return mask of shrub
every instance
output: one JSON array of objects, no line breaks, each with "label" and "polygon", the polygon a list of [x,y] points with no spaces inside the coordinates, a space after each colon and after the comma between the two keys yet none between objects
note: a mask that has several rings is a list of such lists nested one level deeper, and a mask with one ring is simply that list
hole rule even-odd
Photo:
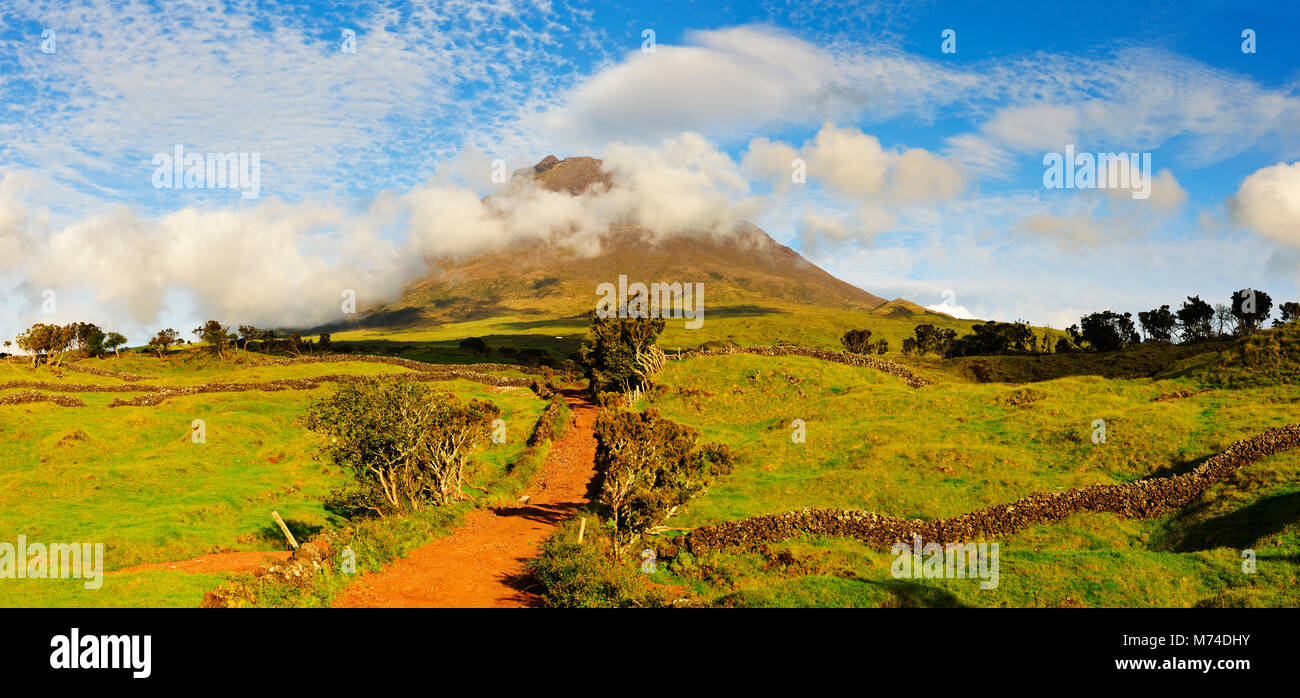
[{"label": "shrub", "polygon": [[841,337],[841,342],[847,352],[858,354],[886,354],[888,343],[884,338],[876,342],[871,340],[872,330],[850,330]]},{"label": "shrub", "polygon": [[1138,335],[1131,319],[1131,313],[1121,314],[1108,310],[1090,314],[1082,317],[1079,326],[1072,326],[1067,330],[1076,343],[1093,351],[1118,351],[1139,341]]},{"label": "shrub", "polygon": [[405,381],[387,383],[373,380],[341,386],[335,393],[312,404],[303,420],[304,427],[330,438],[322,450],[331,461],[354,475],[355,486],[335,495],[335,504],[348,508],[369,510],[383,515],[390,512],[418,509],[428,504],[441,505],[463,498],[461,488],[470,454],[489,436],[491,423],[501,412],[494,404],[480,400],[462,401],[453,394],[434,390],[425,384]]},{"label": "shrub", "polygon": [[694,497],[704,494],[717,477],[729,473],[734,465],[734,457],[724,444],[707,444],[696,448],[700,432],[662,417],[655,409],[643,412],[605,412],[597,418],[595,426],[597,445],[595,460],[597,474],[593,484],[602,513],[612,521],[615,533],[614,545],[616,553],[626,543],[672,516],[678,507]]},{"label": "shrub", "polygon": [[1006,323],[993,321],[972,325],[972,332],[949,344],[945,353],[947,357],[1025,354],[1032,352],[1036,343],[1036,337],[1028,324],[1023,322]]},{"label": "shrub", "polygon": [[600,318],[592,311],[590,326],[579,353],[580,362],[589,381],[589,389],[594,399],[604,392],[637,393],[649,387],[652,376],[662,368],[665,356],[655,344],[658,335],[666,327],[663,318]]},{"label": "shrub", "polygon": [[176,330],[169,328],[157,332],[154,337],[150,339],[147,345],[148,349],[156,353],[160,358],[167,354],[171,346],[179,343],[179,335]]},{"label": "shrub", "polygon": [[584,542],[577,545],[578,520],[572,519],[565,523],[544,545],[540,555],[526,563],[528,570],[538,583],[543,602],[549,607],[582,608],[654,607],[664,605],[664,600],[653,585],[649,584],[634,563],[611,554],[613,542],[595,517],[588,517]]},{"label": "shrub", "polygon": [[476,357],[482,357],[490,355],[490,347],[483,339],[476,337],[470,337],[460,341],[458,346],[462,350],[470,353]]},{"label": "shrub", "polygon": [[[209,320],[191,332],[205,343],[206,350],[212,354],[224,358],[225,347],[232,342],[232,337],[226,327],[216,320]],[[238,337],[233,338],[237,341]]]},{"label": "shrub", "polygon": [[957,337],[955,330],[947,328],[938,328],[931,324],[920,324],[913,329],[914,336],[903,339],[902,350],[905,355],[914,353],[919,356],[923,356],[928,353],[934,353],[946,356]]}]

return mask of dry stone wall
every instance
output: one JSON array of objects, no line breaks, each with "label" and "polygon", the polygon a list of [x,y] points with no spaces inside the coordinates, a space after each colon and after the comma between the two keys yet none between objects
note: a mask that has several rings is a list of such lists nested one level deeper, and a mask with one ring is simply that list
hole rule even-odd
[{"label": "dry stone wall", "polygon": [[924,541],[945,544],[1004,536],[1033,524],[1057,522],[1079,511],[1107,512],[1126,517],[1147,518],[1182,508],[1200,496],[1207,488],[1240,468],[1277,453],[1300,446],[1300,424],[1292,424],[1239,441],[1187,473],[1120,484],[1100,484],[1061,492],[1037,493],[1004,505],[993,506],[951,518],[928,520],[911,520],[854,510],[810,509],[762,516],[696,528],[688,536],[687,548],[694,554],[712,551],[748,549],[760,543],[782,541],[802,534],[854,538],[884,550],[899,541],[910,542],[916,534]]}]

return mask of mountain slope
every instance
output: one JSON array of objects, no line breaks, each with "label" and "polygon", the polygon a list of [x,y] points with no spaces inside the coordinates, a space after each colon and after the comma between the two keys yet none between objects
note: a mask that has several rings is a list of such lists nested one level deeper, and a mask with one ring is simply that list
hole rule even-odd
[{"label": "mountain slope", "polygon": [[[750,224],[743,224],[730,235],[681,235],[659,239],[637,225],[613,225],[600,239],[600,250],[587,255],[553,242],[532,241],[462,260],[429,259],[431,275],[409,286],[398,301],[371,309],[355,324],[327,328],[334,331],[367,328],[366,337],[412,332],[461,324],[464,334],[567,334],[586,326],[585,314],[596,305],[600,283],[618,284],[622,275],[629,282],[703,284],[706,325],[715,324],[714,331],[694,332],[683,344],[737,337],[733,329],[737,321],[756,332],[784,324],[802,328],[815,323],[841,333],[877,308],[906,309],[904,313],[886,312],[885,317],[914,326],[923,316],[942,322],[951,319],[900,299],[890,302],[836,278]],[[500,196],[510,196],[512,189],[532,182],[548,190],[578,195],[590,189],[615,186],[599,160],[587,157],[556,158],[550,155],[533,167],[520,169]],[[810,341],[802,330],[793,334],[770,333],[771,340]],[[838,334],[818,338],[815,344],[838,343]]]}]

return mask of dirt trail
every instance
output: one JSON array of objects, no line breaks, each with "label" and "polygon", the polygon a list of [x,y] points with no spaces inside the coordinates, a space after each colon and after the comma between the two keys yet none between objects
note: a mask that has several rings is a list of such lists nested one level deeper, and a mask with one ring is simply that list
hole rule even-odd
[{"label": "dirt trail", "polygon": [[256,569],[265,557],[273,557],[286,560],[291,554],[287,551],[253,551],[251,552],[237,552],[219,553],[203,555],[187,560],[147,563],[119,569],[108,573],[113,574],[151,570],[172,570],[193,573],[227,573],[250,572]]},{"label": "dirt trail", "polygon": [[473,511],[452,535],[433,541],[376,573],[367,574],[343,590],[335,600],[334,607],[527,607],[539,604],[536,596],[527,589],[522,564],[537,553],[540,545],[562,521],[571,516],[577,507],[586,502],[587,486],[594,474],[595,441],[592,429],[597,409],[577,393],[566,393],[565,399],[573,413],[573,423],[553,445],[537,482],[527,492],[529,501],[510,508]]}]

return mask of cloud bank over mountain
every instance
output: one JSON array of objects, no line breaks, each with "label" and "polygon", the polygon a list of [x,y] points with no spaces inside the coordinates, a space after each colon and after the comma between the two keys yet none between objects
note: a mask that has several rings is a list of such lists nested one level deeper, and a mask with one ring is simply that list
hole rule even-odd
[{"label": "cloud bank over mountain", "polygon": [[[324,6],[306,18],[256,3],[137,5],[39,2],[14,5],[0,13],[0,50],[14,58],[0,66],[0,333],[11,334],[39,316],[41,290],[58,289],[60,318],[129,323],[133,332],[213,316],[232,322],[303,325],[335,317],[341,289],[355,289],[361,305],[393,297],[401,285],[424,274],[423,259],[467,254],[551,236],[583,255],[612,222],[637,221],[656,234],[716,234],[748,219],[835,273],[873,292],[935,304],[943,289],[955,289],[961,306],[983,317],[1069,324],[1076,309],[1129,309],[1252,285],[1288,295],[1297,290],[1296,197],[1300,150],[1300,85],[1263,69],[1272,53],[1229,60],[1183,56],[1171,42],[1111,40],[1057,48],[940,54],[937,37],[917,44],[913,30],[925,9],[860,6],[816,22],[806,7],[717,10],[695,29],[660,26],[653,52],[644,50],[637,10],[506,1],[489,4],[452,1],[358,9]],[[1128,191],[1044,190],[1042,156],[1069,146],[1096,152],[1154,152],[1151,198],[1135,202]],[[262,199],[249,202],[228,191],[154,189],[149,158],[178,144],[197,152],[259,153]],[[620,187],[573,197],[491,181],[498,159],[511,171],[549,154],[602,156]],[[44,28],[58,31],[58,51],[39,49]],[[355,33],[355,52],[339,47],[343,27]]]}]

